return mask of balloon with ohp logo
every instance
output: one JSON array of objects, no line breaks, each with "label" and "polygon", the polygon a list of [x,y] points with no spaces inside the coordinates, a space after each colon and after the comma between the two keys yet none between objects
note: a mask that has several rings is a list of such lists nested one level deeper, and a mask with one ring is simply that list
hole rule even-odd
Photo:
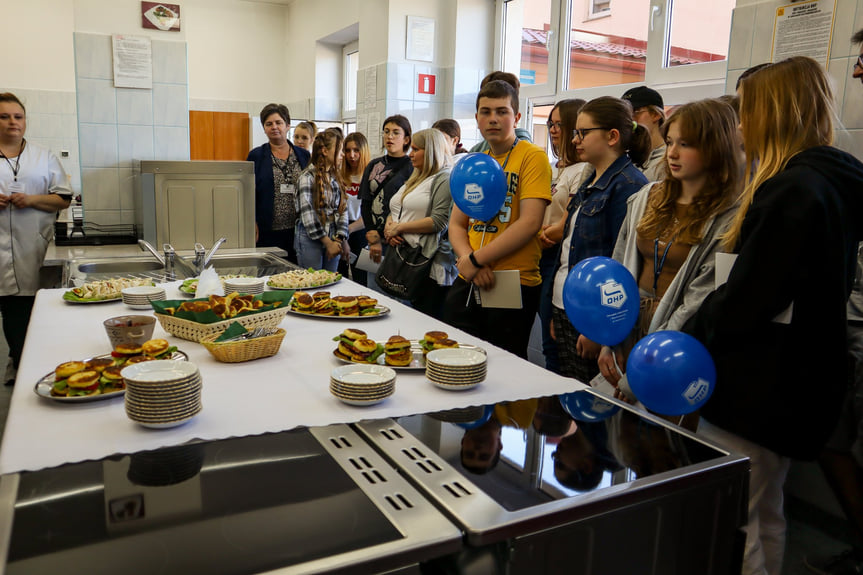
[{"label": "balloon with ohp logo", "polygon": [[621,343],[628,335],[634,326],[638,317],[640,297],[637,284],[633,276],[622,264],[608,257],[596,256],[581,261],[571,269],[565,281],[563,294],[564,306],[568,318],[577,331],[596,343],[611,346]]},{"label": "balloon with ohp logo", "polygon": [[450,174],[450,189],[453,200],[460,210],[469,217],[484,222],[494,217],[500,210],[506,198],[507,188],[506,177],[499,163],[489,155],[480,153],[470,153],[456,163]]},{"label": "balloon with ohp logo", "polygon": [[685,333],[674,331],[657,331],[646,336],[634,346],[627,360],[627,377],[631,391],[647,408],[659,414],[672,416],[688,414],[702,407],[711,396],[716,382],[716,369],[710,353],[697,339]]},{"label": "balloon with ohp logo", "polygon": [[586,390],[583,390],[560,395],[559,400],[565,411],[576,421],[589,422],[596,422],[605,420],[616,414],[620,409],[620,407],[599,397],[598,395]]}]

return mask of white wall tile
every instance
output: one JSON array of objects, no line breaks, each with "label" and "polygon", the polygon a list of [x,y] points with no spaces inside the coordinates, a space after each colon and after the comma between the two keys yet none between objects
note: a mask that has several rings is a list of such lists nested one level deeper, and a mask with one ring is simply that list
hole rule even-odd
[{"label": "white wall tile", "polygon": [[59,112],[63,114],[77,115],[77,94],[73,92],[74,93],[64,93],[64,95]]},{"label": "white wall tile", "polygon": [[479,89],[479,85],[481,77],[476,69],[462,68],[457,67],[453,71],[453,100],[457,103],[467,103],[475,106],[476,95]]},{"label": "white wall tile", "polygon": [[187,61],[187,46],[185,42],[175,42],[152,40],[153,72],[153,83],[188,84]]},{"label": "white wall tile", "polygon": [[446,117],[443,110],[443,106],[439,103],[435,102],[414,102],[413,112],[410,118],[413,131],[431,128],[436,120]]},{"label": "white wall tile", "polygon": [[60,121],[62,137],[66,139],[77,139],[78,129],[77,115],[62,114],[60,117]]},{"label": "white wall tile", "polygon": [[756,10],[755,6],[739,6],[733,10],[732,24],[729,43],[728,68],[748,68],[750,65]]},{"label": "white wall tile", "polygon": [[154,145],[154,128],[151,126],[141,126],[117,125],[118,143],[118,167],[131,168],[134,162],[140,160],[151,160],[155,159]]},{"label": "white wall tile", "polygon": [[163,126],[188,127],[189,115],[187,86],[183,85],[159,84],[154,83],[152,92],[153,96],[153,126]]},{"label": "white wall tile", "polygon": [[99,225],[107,225],[128,224],[133,223],[134,220],[128,221],[124,221],[124,214],[119,209],[113,210],[87,209],[85,204],[84,215],[85,221]]},{"label": "white wall tile", "polygon": [[846,56],[857,55],[858,46],[853,46],[850,41],[851,37],[856,30],[854,27],[854,19],[857,7],[857,0],[836,0],[830,57],[835,58]]},{"label": "white wall tile", "polygon": [[115,167],[118,160],[117,135],[117,126],[113,124],[87,124],[81,123],[79,127],[79,144],[82,167]]},{"label": "white wall tile", "polygon": [[118,168],[83,168],[82,173],[84,192],[81,198],[86,209],[102,210],[107,209],[120,209]]},{"label": "white wall tile", "polygon": [[121,210],[134,210],[134,192],[137,182],[133,169],[129,168],[118,168],[118,174],[119,186],[118,190]]},{"label": "white wall tile", "polygon": [[74,38],[76,66],[76,75],[81,78],[113,79],[112,40],[110,35],[75,33]]},{"label": "white wall tile", "polygon": [[[856,58],[836,59],[837,64],[834,66],[836,73],[831,70],[831,75],[837,83],[837,94],[842,95],[841,106],[841,118],[845,128],[849,130],[863,129],[863,85],[859,80],[850,78]],[[839,82],[840,73],[843,81]]]},{"label": "white wall tile", "polygon": [[387,64],[386,81],[386,97],[390,99],[412,100],[415,95],[415,73],[413,64],[403,63],[391,63]]},{"label": "white wall tile", "polygon": [[116,88],[117,124],[138,125],[153,125],[153,90],[147,90],[127,88]]},{"label": "white wall tile", "polygon": [[190,160],[189,139],[188,128],[154,126],[154,148],[155,160]]},{"label": "white wall tile", "polygon": [[79,121],[83,123],[113,123],[117,122],[116,105],[116,95],[112,80],[79,78],[77,83],[78,91],[78,113]]},{"label": "white wall tile", "polygon": [[769,3],[760,3],[756,6],[755,27],[752,46],[752,52],[749,65],[752,66],[765,62],[770,62],[772,54],[772,44],[775,15],[775,4],[771,2]]}]

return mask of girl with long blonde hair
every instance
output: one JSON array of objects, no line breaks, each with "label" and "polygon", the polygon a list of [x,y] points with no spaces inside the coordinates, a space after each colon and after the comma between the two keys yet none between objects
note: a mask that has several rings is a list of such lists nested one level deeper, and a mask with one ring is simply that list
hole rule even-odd
[{"label": "girl with long blonde hair", "polygon": [[[353,132],[345,137],[343,146],[344,156],[340,171],[347,199],[349,245],[351,253],[358,256],[367,243],[364,224],[362,217],[359,191],[365,169],[371,158],[370,147],[366,138],[361,132]],[[340,272],[344,275],[350,275],[353,280],[365,286],[367,280],[367,272],[349,264],[349,260],[342,260],[339,267]]]},{"label": "girl with long blonde hair", "polygon": [[782,489],[791,458],[811,459],[817,457],[836,424],[849,376],[846,345],[846,304],[854,279],[857,245],[863,234],[863,165],[849,154],[832,147],[835,113],[832,84],[822,65],[807,57],[795,57],[764,67],[743,80],[739,88],[741,125],[747,169],[740,210],[723,238],[725,248],[737,255],[726,282],[708,297],[684,328],[707,346],[716,364],[717,380],[713,394],[702,409],[698,433],[751,458],[749,514],[743,573],[780,574],[785,532]]},{"label": "girl with long blonde hair", "polygon": [[347,201],[338,165],[342,150],[342,139],[339,133],[334,131],[325,131],[317,135],[313,143],[310,165],[300,176],[298,184],[297,205],[298,217],[295,236],[295,243],[299,265],[304,268],[336,270],[341,256],[347,257],[348,247],[348,231]]}]

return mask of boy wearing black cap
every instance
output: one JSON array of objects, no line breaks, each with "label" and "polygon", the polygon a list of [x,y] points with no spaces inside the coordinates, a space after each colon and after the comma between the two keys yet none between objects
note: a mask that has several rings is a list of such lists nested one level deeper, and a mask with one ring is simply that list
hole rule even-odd
[{"label": "boy wearing black cap", "polygon": [[624,92],[622,98],[630,103],[633,109],[633,117],[636,122],[646,127],[650,133],[652,149],[647,162],[642,171],[650,183],[664,179],[665,173],[664,157],[666,148],[664,138],[661,131],[661,127],[665,120],[664,104],[661,95],[656,91],[645,86],[640,86]]}]

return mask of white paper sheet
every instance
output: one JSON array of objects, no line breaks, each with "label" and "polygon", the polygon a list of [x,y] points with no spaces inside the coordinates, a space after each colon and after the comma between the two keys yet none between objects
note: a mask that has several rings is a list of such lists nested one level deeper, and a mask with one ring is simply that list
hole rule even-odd
[{"label": "white paper sheet", "polygon": [[521,309],[522,305],[521,294],[520,274],[518,270],[503,270],[494,272],[495,278],[495,286],[491,289],[481,289],[480,292],[482,307],[491,308]]}]

